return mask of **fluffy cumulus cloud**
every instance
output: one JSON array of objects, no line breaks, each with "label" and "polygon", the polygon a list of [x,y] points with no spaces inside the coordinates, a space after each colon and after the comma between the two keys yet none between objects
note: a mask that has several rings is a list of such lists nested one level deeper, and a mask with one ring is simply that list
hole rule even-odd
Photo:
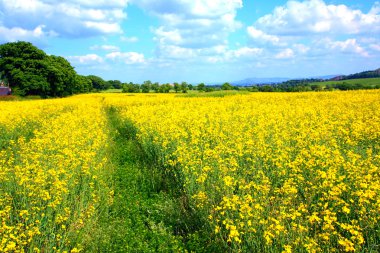
[{"label": "fluffy cumulus cloud", "polygon": [[207,53],[207,49],[227,44],[228,35],[242,25],[235,19],[237,9],[242,8],[242,0],[216,0],[212,1],[206,0],[133,0],[132,2],[145,10],[160,19],[161,25],[153,30],[155,40],[157,44],[157,55],[160,57],[168,56],[170,58],[180,58],[193,57],[199,54]]},{"label": "fluffy cumulus cloud", "polygon": [[279,6],[274,9],[272,13],[265,15],[260,18],[252,25],[247,27],[247,32],[251,46],[266,44],[266,48],[271,48],[272,53],[271,57],[275,59],[289,59],[307,55],[314,56],[318,55],[345,54],[355,55],[361,57],[371,57],[370,51],[374,52],[378,52],[377,44],[373,43],[373,39],[379,37],[380,31],[380,2],[375,2],[370,11],[366,14],[360,10],[352,8],[342,4],[339,5],[329,4],[322,0],[318,0],[298,1],[290,0],[283,6]]},{"label": "fluffy cumulus cloud", "polygon": [[28,40],[32,41],[40,39],[47,36],[55,36],[56,34],[57,33],[45,31],[45,27],[44,25],[40,25],[35,28],[30,30],[29,30],[18,27],[9,28],[2,26],[0,26],[0,42],[16,41],[21,40]]},{"label": "fluffy cumulus cloud", "polygon": [[146,60],[144,55],[140,53],[134,52],[113,52],[106,55],[106,59],[110,59],[109,60],[121,62],[129,65],[134,64],[142,64],[146,63]]},{"label": "fluffy cumulus cloud", "polygon": [[[124,10],[128,2],[127,0],[70,0],[66,1],[52,0],[14,0],[10,1],[6,0],[0,0],[0,30],[2,36],[7,30],[19,31],[16,34],[24,32],[26,39],[28,34],[33,37],[37,28],[41,28],[42,36],[49,36],[53,35],[66,37],[83,36],[122,33],[121,23],[126,17]],[[15,34],[15,39],[22,39],[22,35],[18,38]],[[14,38],[6,38],[11,41]]]},{"label": "fluffy cumulus cloud", "polygon": [[295,1],[290,1],[284,6],[276,7],[273,13],[264,16],[257,20],[254,27],[266,31],[270,31],[274,34],[296,36],[310,34],[330,33],[333,34],[374,34],[380,32],[380,26],[379,3],[375,4],[369,13],[364,13],[359,10],[352,9],[345,5],[328,5],[322,0],[312,0],[303,2]]},{"label": "fluffy cumulus cloud", "polygon": [[117,46],[111,45],[93,45],[95,46],[91,46],[90,49],[93,50],[97,50],[112,51],[118,51],[121,49]]},{"label": "fluffy cumulus cloud", "polygon": [[103,63],[104,61],[102,57],[96,54],[86,54],[88,55],[76,56],[70,56],[66,58],[72,63],[76,65],[93,65]]},{"label": "fluffy cumulus cloud", "polygon": [[277,59],[287,59],[294,58],[295,55],[293,50],[291,48],[287,48],[283,50],[276,54],[275,57]]},{"label": "fluffy cumulus cloud", "polygon": [[358,43],[357,39],[349,39],[342,41],[333,41],[330,39],[322,39],[322,40],[318,42],[322,48],[323,46],[327,51],[327,52],[331,53],[335,52],[336,53],[341,53],[350,54],[352,53],[360,55],[364,57],[369,57],[369,53]]}]

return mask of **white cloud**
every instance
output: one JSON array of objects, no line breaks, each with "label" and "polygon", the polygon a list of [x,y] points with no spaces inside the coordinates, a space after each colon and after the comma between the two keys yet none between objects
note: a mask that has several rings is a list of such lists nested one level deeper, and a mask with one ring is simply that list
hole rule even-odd
[{"label": "white cloud", "polygon": [[106,58],[115,61],[120,61],[126,64],[139,64],[146,63],[146,61],[144,55],[140,53],[134,52],[113,52],[106,55]]},{"label": "white cloud", "polygon": [[370,12],[366,14],[359,10],[352,9],[344,5],[328,5],[322,0],[311,0],[302,2],[294,1],[288,1],[286,6],[276,7],[273,13],[263,16],[257,20],[254,26],[263,31],[271,31],[272,34],[279,35],[294,35],[317,34],[323,33],[338,34],[372,34],[380,32],[380,26],[379,3],[376,3]]},{"label": "white cloud", "polygon": [[8,28],[6,27],[0,26],[0,42],[12,42],[20,40],[30,40],[39,39],[51,36],[56,36],[56,35],[53,31],[48,32],[44,31],[45,25],[41,25],[31,30],[24,29],[19,27]]},{"label": "white cloud", "polygon": [[227,58],[250,58],[258,56],[262,54],[263,53],[263,49],[261,48],[254,48],[246,47],[242,47],[235,50],[231,50],[226,54],[227,56]]},{"label": "white cloud", "polygon": [[293,50],[294,48],[298,53],[303,54],[305,54],[309,52],[311,48],[303,44],[294,44],[293,46]]},{"label": "white cloud", "polygon": [[96,54],[86,54],[88,55],[78,56],[71,56],[67,57],[68,60],[74,64],[89,65],[101,63],[104,61],[102,57]]},{"label": "white cloud", "polygon": [[5,27],[9,29],[15,27],[19,27],[26,30],[30,30],[35,27],[42,25],[46,26],[46,30],[52,31],[61,36],[78,36],[82,37],[105,34],[113,34],[122,32],[121,23],[126,17],[124,10],[128,2],[127,0],[113,0],[109,1],[103,0],[71,0],[62,2],[58,0],[14,0],[10,1],[6,0],[0,0],[0,12],[2,15],[0,22]]},{"label": "white cloud", "polygon": [[159,58],[178,59],[185,60],[187,61],[199,55],[200,51],[200,50],[189,48],[185,48],[174,45],[160,45],[157,51],[158,56]]},{"label": "white cloud", "polygon": [[122,36],[120,39],[121,41],[130,43],[134,43],[139,41],[138,37],[132,36],[133,37],[128,37]]},{"label": "white cloud", "polygon": [[356,39],[348,39],[344,41],[331,41],[330,39],[327,39],[320,42],[325,45],[327,49],[329,49],[332,51],[336,51],[346,53],[352,53],[360,55],[364,57],[368,57],[369,55],[367,51],[360,45],[359,44]]},{"label": "white cloud", "polygon": [[369,13],[369,14],[376,15],[380,14],[380,2],[375,2]]},{"label": "white cloud", "polygon": [[380,53],[380,44],[372,44],[371,43],[370,48],[376,51],[379,51]]},{"label": "white cloud", "polygon": [[215,0],[211,1],[207,0],[132,0],[131,2],[155,14],[160,16],[165,15],[180,15],[190,17],[211,17],[219,17],[225,14],[233,12],[238,8],[242,7],[242,0]]},{"label": "white cloud", "polygon": [[121,49],[117,46],[111,45],[93,45],[95,46],[91,46],[90,49],[93,50],[97,50],[112,51],[118,51]]},{"label": "white cloud", "polygon": [[153,29],[154,38],[157,43],[157,53],[158,57],[179,58],[193,57],[207,53],[205,49],[227,44],[228,35],[242,26],[235,18],[237,9],[242,8],[242,0],[216,0],[212,1],[206,0],[132,0],[132,2],[142,8],[149,13],[159,18],[161,22],[160,26]]},{"label": "white cloud", "polygon": [[262,31],[257,29],[253,26],[248,26],[247,29],[248,34],[252,40],[253,39],[255,42],[266,43],[268,42],[275,45],[279,45],[280,43],[280,38],[277,36],[268,34]]},{"label": "white cloud", "polygon": [[277,54],[275,56],[276,59],[290,59],[295,57],[294,51],[292,49],[288,48],[285,49],[281,51]]}]

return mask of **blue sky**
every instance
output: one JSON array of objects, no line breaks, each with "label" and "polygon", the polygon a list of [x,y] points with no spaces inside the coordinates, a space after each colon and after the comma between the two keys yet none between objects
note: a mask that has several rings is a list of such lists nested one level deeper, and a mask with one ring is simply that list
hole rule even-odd
[{"label": "blue sky", "polygon": [[348,0],[304,0],[288,1],[283,0],[267,1],[239,0],[31,0],[0,0],[0,43],[22,40],[31,42],[48,53],[62,56],[69,60],[79,74],[87,75],[92,74],[100,76],[107,80],[116,79],[125,82],[141,82],[145,80],[164,82],[186,81],[192,83],[234,81],[252,77],[286,77],[293,78],[337,74],[348,74],[380,67],[380,2],[367,0],[360,1]]}]

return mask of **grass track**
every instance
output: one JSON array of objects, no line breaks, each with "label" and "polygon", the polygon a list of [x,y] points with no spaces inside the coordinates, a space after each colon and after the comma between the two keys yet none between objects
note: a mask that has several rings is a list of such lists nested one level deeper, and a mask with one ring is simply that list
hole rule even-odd
[{"label": "grass track", "polygon": [[174,203],[171,197],[160,189],[161,185],[152,184],[158,180],[152,178],[157,176],[152,169],[149,173],[141,160],[143,152],[135,139],[136,129],[128,122],[119,119],[116,111],[111,108],[108,112],[109,125],[112,130],[112,142],[110,150],[112,162],[114,166],[114,175],[113,180],[115,195],[114,200],[107,213],[105,213],[99,222],[99,226],[92,236],[92,243],[86,247],[86,252],[184,252],[181,237],[173,234],[173,228],[165,223],[165,215],[175,212]]}]

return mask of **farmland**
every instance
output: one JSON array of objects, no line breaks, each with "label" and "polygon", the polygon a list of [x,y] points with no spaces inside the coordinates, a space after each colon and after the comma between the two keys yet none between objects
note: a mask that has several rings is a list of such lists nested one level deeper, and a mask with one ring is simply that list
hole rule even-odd
[{"label": "farmland", "polygon": [[320,85],[324,87],[327,85],[339,85],[345,83],[350,85],[354,85],[358,84],[363,86],[364,87],[373,87],[373,88],[380,85],[380,78],[363,78],[361,79],[352,79],[337,81],[332,81],[318,82],[310,83],[310,85]]},{"label": "farmland", "polygon": [[79,95],[63,99],[1,102],[0,126],[2,133],[0,137],[0,252],[256,252],[379,252],[380,186],[380,90],[365,91],[296,93],[250,93],[209,96],[180,96],[173,94],[95,94]]}]

